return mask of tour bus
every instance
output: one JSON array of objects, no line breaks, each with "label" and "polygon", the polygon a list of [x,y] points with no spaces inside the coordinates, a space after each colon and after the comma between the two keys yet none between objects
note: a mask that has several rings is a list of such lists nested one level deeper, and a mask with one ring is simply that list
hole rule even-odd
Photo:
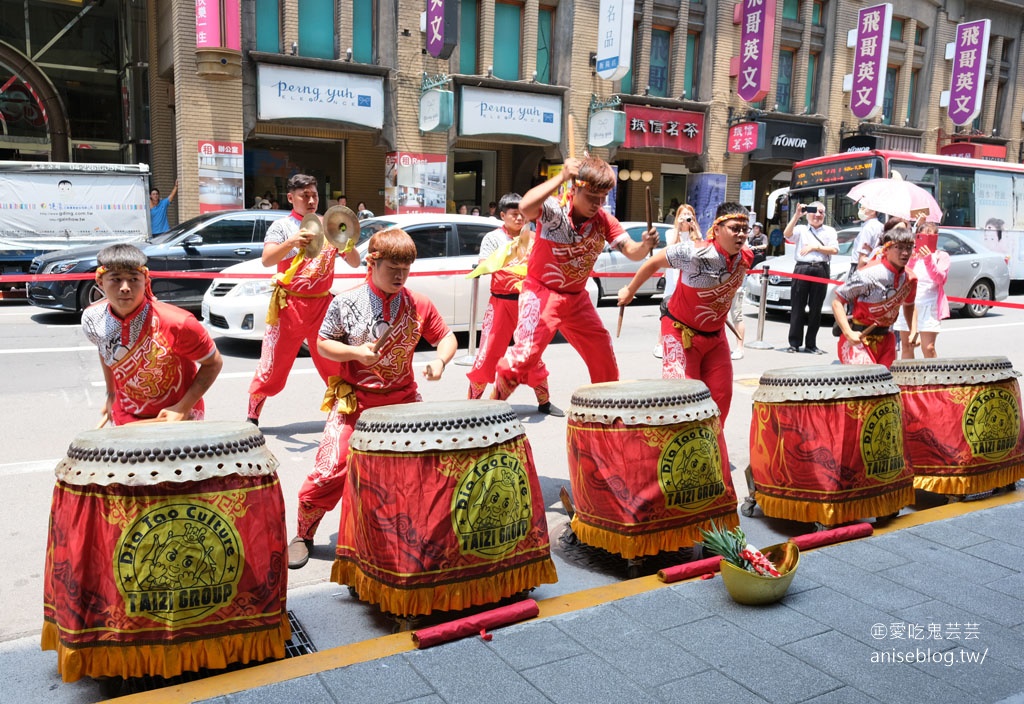
[{"label": "tour bus", "polygon": [[856,183],[874,178],[887,178],[897,173],[905,180],[916,184],[933,194],[943,213],[943,227],[979,230],[984,245],[1007,256],[1012,279],[1024,279],[1024,164],[929,154],[878,150],[835,154],[794,163],[789,195],[790,209],[798,203],[823,202],[829,215],[828,223],[839,229],[858,225],[856,203],[846,195]]}]

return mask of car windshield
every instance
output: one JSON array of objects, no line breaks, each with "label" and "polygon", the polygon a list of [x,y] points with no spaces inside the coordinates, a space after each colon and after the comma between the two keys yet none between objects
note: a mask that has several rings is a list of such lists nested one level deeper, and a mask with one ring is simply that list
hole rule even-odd
[{"label": "car windshield", "polygon": [[379,231],[398,226],[395,221],[379,218],[365,220],[360,223],[360,237],[357,244],[361,244],[369,240],[372,235]]},{"label": "car windshield", "polygon": [[[647,230],[646,225],[635,225],[625,227],[626,233],[636,242],[642,242],[643,233]],[[669,227],[655,223],[654,226],[657,230],[659,235],[659,242],[658,247],[665,247],[667,243],[666,240],[666,233]]]},{"label": "car windshield", "polygon": [[179,237],[184,233],[213,218],[221,213],[206,213],[193,218],[172,228],[165,232],[156,235],[152,235],[147,241],[154,244],[161,244],[170,242]]}]

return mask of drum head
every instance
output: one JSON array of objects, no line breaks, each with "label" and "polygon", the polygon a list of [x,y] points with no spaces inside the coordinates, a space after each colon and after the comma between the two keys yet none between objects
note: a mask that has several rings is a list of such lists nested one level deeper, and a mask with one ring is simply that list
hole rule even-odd
[{"label": "drum head", "polygon": [[877,396],[900,393],[888,369],[881,365],[820,365],[815,366],[767,370],[760,377],[758,389],[753,393],[753,401],[771,403],[808,400],[828,400]]},{"label": "drum head", "polygon": [[525,430],[509,404],[504,401],[464,400],[460,401],[400,404],[367,409],[360,415],[349,441],[350,448],[366,452],[426,452],[438,450],[454,450],[489,447],[525,435]]},{"label": "drum head", "polygon": [[900,386],[953,385],[969,385],[982,384],[1020,377],[1020,372],[1015,371],[1009,359],[1003,356],[983,357],[914,359],[894,361],[891,367],[891,372],[896,383]]},{"label": "drum head", "polygon": [[73,485],[111,485],[146,486],[164,482],[193,482],[219,476],[239,475],[256,476],[274,474],[279,463],[266,446],[265,438],[257,427],[247,422],[221,421],[184,421],[171,423],[148,423],[83,431],[73,440],[64,459],[59,462],[55,470],[57,479]]},{"label": "drum head", "polygon": [[580,422],[612,424],[619,420],[626,425],[671,425],[705,419],[719,415],[719,410],[705,384],[697,380],[685,379],[669,379],[665,380],[640,380],[611,382],[588,385],[578,388],[573,394],[568,414],[569,418]]}]

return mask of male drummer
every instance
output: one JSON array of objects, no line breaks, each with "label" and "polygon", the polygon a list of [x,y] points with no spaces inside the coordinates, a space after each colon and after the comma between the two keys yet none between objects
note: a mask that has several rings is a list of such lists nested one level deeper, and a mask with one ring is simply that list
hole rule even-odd
[{"label": "male drummer", "polygon": [[[364,408],[421,401],[411,362],[421,337],[437,348],[438,356],[426,365],[422,374],[428,380],[438,380],[457,351],[457,340],[433,304],[425,297],[404,287],[416,254],[415,244],[405,231],[394,228],[374,233],[369,242],[367,258],[368,278],[364,284],[340,294],[331,303],[319,332],[318,350],[325,358],[340,364],[340,374],[330,377],[323,407],[329,414],[315,460],[315,465],[299,492],[298,529],[288,548],[289,568],[298,569],[307,563],[316,530],[323,516],[337,505],[343,494],[347,473],[348,441]],[[375,344],[386,332],[387,336],[378,350],[374,351]]]},{"label": "male drummer", "polygon": [[203,396],[221,370],[222,360],[210,336],[192,314],[175,306],[155,300],[152,294],[145,254],[132,244],[116,244],[103,248],[97,256],[96,282],[106,297],[86,309],[82,316],[82,327],[88,339],[97,345],[107,393],[102,416],[117,425],[145,419],[166,421],[201,420],[204,415]]},{"label": "male drummer", "polygon": [[[616,218],[601,208],[615,181],[614,172],[606,162],[596,157],[589,157],[582,161],[568,158],[559,174],[528,191],[520,201],[520,210],[526,220],[537,219],[537,232],[519,302],[519,314],[512,347],[498,365],[493,398],[506,400],[520,383],[524,383],[536,389],[546,382],[548,372],[540,362],[543,353],[557,330],[579,352],[587,366],[592,383],[617,381],[618,371],[611,339],[584,289],[596,260],[607,242],[630,259],[638,261],[651,252],[658,242],[657,231],[653,228],[644,234],[641,242],[635,242],[625,232]],[[564,183],[573,180],[564,204],[550,196]],[[541,412],[550,412],[555,407],[548,405],[540,407]]]},{"label": "male drummer", "polygon": [[[287,199],[292,205],[292,213],[271,224],[266,233],[262,259],[264,266],[277,266],[278,274],[274,279],[260,359],[249,389],[248,420],[257,425],[266,398],[281,392],[303,342],[307,341],[314,364],[326,384],[331,375],[337,373],[337,366],[321,356],[316,347],[316,336],[330,302],[330,289],[334,280],[334,260],[339,251],[327,243],[316,256],[308,259],[303,251],[315,235],[299,226],[306,214],[316,213],[319,201],[317,178],[310,175],[296,173],[287,182]],[[352,267],[359,267],[359,253],[353,249],[343,255],[345,260]]]},{"label": "male drummer", "polygon": [[[915,339],[917,334],[916,319],[914,315],[917,279],[914,273],[905,268],[914,251],[915,237],[907,222],[900,218],[891,218],[885,225],[882,237],[888,240],[883,246],[881,257],[872,260],[864,267],[854,272],[836,291],[832,306],[835,319],[844,335],[838,340],[838,356],[842,364],[879,364],[889,367],[896,358],[895,334],[889,329],[895,322],[902,306],[905,320],[910,321],[910,339]],[[846,313],[846,303],[852,304],[852,323]]]}]

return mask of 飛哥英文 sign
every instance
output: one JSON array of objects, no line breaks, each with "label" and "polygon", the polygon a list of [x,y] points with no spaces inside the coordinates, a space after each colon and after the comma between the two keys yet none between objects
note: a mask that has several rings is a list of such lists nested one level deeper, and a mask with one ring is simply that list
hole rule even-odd
[{"label": "\u98db\u54e5\u82f1\u6587 sign", "polygon": [[850,83],[850,110],[858,119],[865,120],[875,117],[882,108],[886,75],[893,6],[887,3],[860,9],[858,13],[853,70]]},{"label": "\u98db\u54e5\u82f1\u6587 sign", "polygon": [[753,103],[760,101],[766,96],[771,86],[772,59],[774,50],[776,0],[743,0],[734,11],[734,22],[741,25],[740,55],[730,63],[730,75],[737,75],[737,95],[746,102]]},{"label": "\u98db\u54e5\u82f1\u6587 sign", "polygon": [[258,118],[264,120],[295,118],[330,120],[380,129],[383,123],[383,78],[379,77],[259,63],[257,73],[258,95]]},{"label": "\u98db\u54e5\u82f1\u6587 sign", "polygon": [[985,19],[957,25],[956,39],[953,45],[953,63],[949,95],[943,95],[940,104],[946,105],[950,119],[957,127],[971,123],[981,113],[991,20]]}]

